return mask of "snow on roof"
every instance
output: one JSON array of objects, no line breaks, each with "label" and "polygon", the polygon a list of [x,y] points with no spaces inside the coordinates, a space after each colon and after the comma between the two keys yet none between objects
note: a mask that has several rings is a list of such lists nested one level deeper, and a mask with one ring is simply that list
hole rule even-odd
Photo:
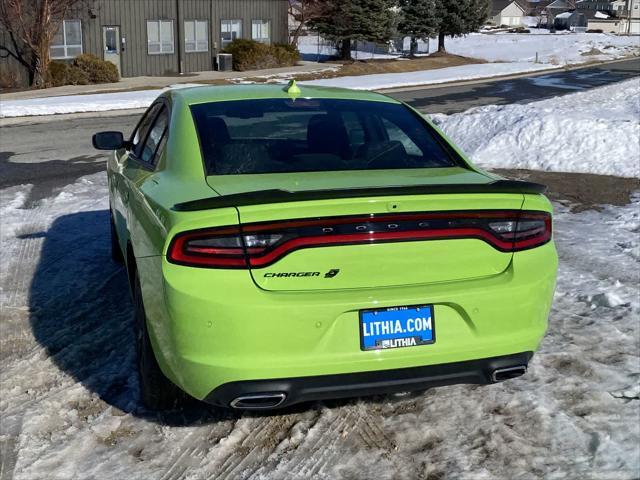
[{"label": "snow on roof", "polygon": [[554,17],[557,19],[567,19],[571,17],[572,13],[573,12],[566,12],[559,14]]},{"label": "snow on roof", "polygon": [[610,18],[608,17],[610,16],[605,13],[600,11],[596,11],[594,17],[595,18],[603,19]]}]

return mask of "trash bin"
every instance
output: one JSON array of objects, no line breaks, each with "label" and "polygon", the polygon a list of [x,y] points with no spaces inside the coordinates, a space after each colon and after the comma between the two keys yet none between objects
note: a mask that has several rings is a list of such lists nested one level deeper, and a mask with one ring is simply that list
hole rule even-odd
[{"label": "trash bin", "polygon": [[232,71],[233,69],[232,58],[232,54],[218,54],[217,62],[218,64],[218,70],[221,71]]}]

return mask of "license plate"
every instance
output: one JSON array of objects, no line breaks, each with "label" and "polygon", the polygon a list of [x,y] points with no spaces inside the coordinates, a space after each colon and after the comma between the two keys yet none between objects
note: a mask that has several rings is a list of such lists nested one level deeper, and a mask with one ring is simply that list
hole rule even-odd
[{"label": "license plate", "polygon": [[360,337],[362,350],[373,350],[414,346],[430,344],[435,343],[435,331],[433,309],[433,305],[421,305],[417,306],[393,307],[360,311]]}]

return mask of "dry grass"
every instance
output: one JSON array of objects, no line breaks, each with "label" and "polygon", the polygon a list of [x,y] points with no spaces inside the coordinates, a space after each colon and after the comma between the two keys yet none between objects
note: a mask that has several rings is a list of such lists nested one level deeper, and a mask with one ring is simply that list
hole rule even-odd
[{"label": "dry grass", "polygon": [[605,52],[603,52],[597,48],[593,47],[590,50],[582,52],[581,55],[584,56],[590,56],[601,55]]},{"label": "dry grass", "polygon": [[[487,63],[483,60],[447,54],[434,54],[427,57],[420,57],[413,59],[407,59],[399,60],[393,59],[344,62],[327,62],[323,64],[328,67],[335,66],[336,70],[329,70],[295,75],[296,80],[305,81],[350,76],[358,76],[376,74],[412,72],[437,69],[472,64]],[[261,77],[243,78],[244,81],[251,81],[257,83],[267,82],[269,78]]]},{"label": "dry grass", "polygon": [[[226,85],[237,84],[240,80],[244,82],[265,83],[279,77],[283,80],[294,76],[297,81],[306,81],[320,79],[325,79],[348,76],[358,76],[376,74],[411,72],[444,68],[472,64],[488,63],[483,60],[455,55],[435,53],[427,57],[419,57],[412,59],[403,59],[363,60],[347,62],[333,61],[320,64],[318,71],[298,74],[283,74],[279,76],[270,76],[242,77],[242,72],[237,72],[238,77],[229,79],[218,79],[204,80],[196,78],[189,78],[191,82],[210,85]],[[74,93],[70,93],[67,95],[87,95],[109,93],[116,93],[157,89],[162,88],[158,86],[142,86],[131,88],[119,88],[115,87],[112,89],[98,90]],[[21,91],[17,89],[9,91]]]}]

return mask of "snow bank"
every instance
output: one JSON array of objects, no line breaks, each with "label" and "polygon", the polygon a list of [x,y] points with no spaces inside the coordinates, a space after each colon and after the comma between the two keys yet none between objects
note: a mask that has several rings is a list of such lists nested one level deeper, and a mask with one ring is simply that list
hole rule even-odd
[{"label": "snow bank", "polygon": [[451,115],[432,115],[433,120],[481,167],[518,168],[557,171],[581,172],[629,177],[640,177],[640,79],[632,79],[624,82],[534,103],[479,107],[463,113]]},{"label": "snow bank", "polygon": [[522,62],[516,63],[491,63],[466,65],[423,71],[341,77],[309,81],[303,83],[309,85],[349,88],[359,90],[376,90],[421,85],[425,85],[467,80],[539,71],[551,68],[551,66]]},{"label": "snow bank", "polygon": [[30,99],[8,100],[0,100],[0,118],[42,115],[105,111],[126,109],[147,108],[160,94],[169,89],[175,89],[195,87],[202,85],[193,83],[173,84],[169,88],[106,93],[57,96]]},{"label": "snow bank", "polygon": [[151,90],[95,94],[59,96],[32,99],[4,100],[0,102],[0,118],[71,113],[86,112],[96,112],[125,109],[146,108],[162,93],[163,89],[155,89]]}]

